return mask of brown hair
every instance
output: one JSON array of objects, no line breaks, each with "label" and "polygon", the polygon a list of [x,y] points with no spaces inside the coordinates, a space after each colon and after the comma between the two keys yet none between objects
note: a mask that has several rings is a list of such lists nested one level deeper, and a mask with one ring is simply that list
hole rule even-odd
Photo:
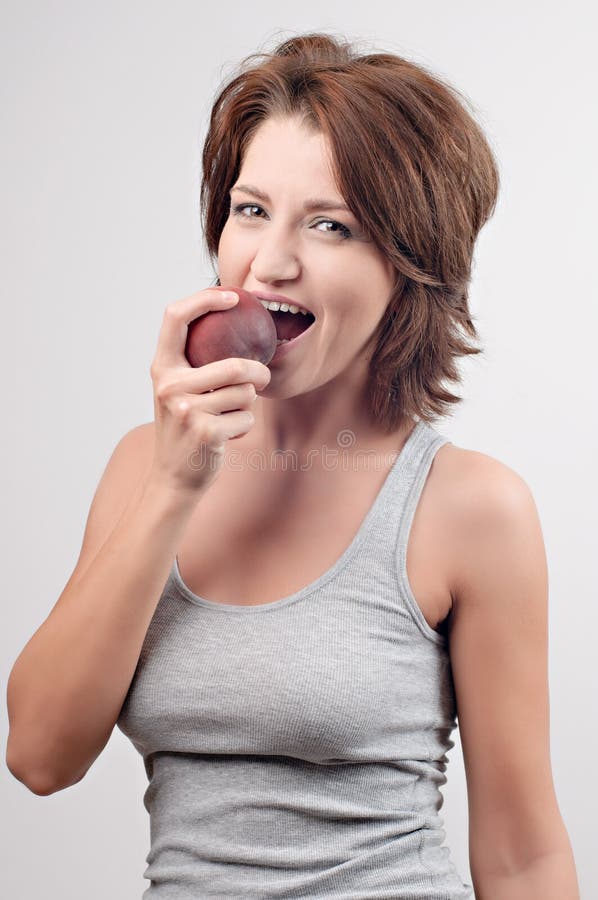
[{"label": "brown hair", "polygon": [[220,236],[229,213],[229,190],[239,174],[244,153],[257,128],[269,117],[300,116],[305,125],[324,134],[330,145],[338,190],[366,233],[390,259],[397,274],[393,292],[373,340],[374,349],[369,366],[368,397],[373,418],[390,434],[408,416],[431,422],[463,399],[448,390],[442,381],[461,383],[456,358],[483,352],[466,338],[479,338],[467,303],[475,239],[496,206],[500,178],[494,157],[482,130],[464,106],[471,105],[454,87],[403,57],[387,52],[358,54],[351,43],[324,33],[312,33],[288,38],[271,52],[255,53],[246,58],[215,98],[203,150],[203,170],[200,205],[205,239],[210,257],[216,257]]}]

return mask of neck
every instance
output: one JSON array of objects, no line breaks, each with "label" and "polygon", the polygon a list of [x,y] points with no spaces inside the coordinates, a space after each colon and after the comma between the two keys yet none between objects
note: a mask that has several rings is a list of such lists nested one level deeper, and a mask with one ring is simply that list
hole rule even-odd
[{"label": "neck", "polygon": [[372,420],[364,387],[351,391],[346,383],[334,385],[329,384],[295,397],[283,399],[258,396],[253,406],[255,423],[248,436],[247,447],[264,455],[267,459],[280,455],[291,455],[299,461],[308,461],[315,467],[323,464],[328,469],[334,468],[336,460],[353,456],[364,451],[396,449],[409,434],[414,424],[411,420],[405,420],[390,434]]}]

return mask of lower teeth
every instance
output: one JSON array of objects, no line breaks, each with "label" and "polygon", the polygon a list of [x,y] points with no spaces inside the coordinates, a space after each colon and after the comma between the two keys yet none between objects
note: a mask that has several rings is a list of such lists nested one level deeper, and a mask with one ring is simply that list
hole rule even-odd
[{"label": "lower teeth", "polygon": [[283,343],[289,342],[289,339],[277,339],[277,346]]}]

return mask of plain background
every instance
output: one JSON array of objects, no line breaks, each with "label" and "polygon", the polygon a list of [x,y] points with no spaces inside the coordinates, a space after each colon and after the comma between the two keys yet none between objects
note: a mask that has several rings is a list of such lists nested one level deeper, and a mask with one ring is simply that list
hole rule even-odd
[{"label": "plain background", "polygon": [[[596,399],[596,73],[589,4],[442,2],[354,4],[305,0],[301,5],[266,2],[205,5],[195,2],[12,2],[0,5],[1,173],[3,603],[1,670],[3,690],[16,656],[53,607],[75,565],[91,498],[112,449],[127,429],[153,419],[150,366],[165,305],[210,285],[214,274],[203,248],[198,209],[202,141],[216,88],[242,58],[299,32],[321,30],[364,42],[363,50],[401,53],[450,81],[471,100],[498,159],[503,182],[497,212],[481,234],[476,249],[471,305],[486,353],[463,363],[462,405],[436,426],[458,445],[490,454],[516,470],[531,487],[540,513],[549,563],[551,750],[557,797],[574,849],[582,893],[588,900],[598,880],[594,819],[596,792],[593,764],[598,754],[595,699],[597,434]],[[48,798],[33,795],[0,764],[2,822],[0,840],[3,897],[19,900],[42,896],[55,900],[133,900],[149,885],[142,877],[149,845],[149,820],[142,803],[146,780],[141,758],[118,729],[82,783]],[[441,813],[455,864],[469,882],[466,786],[458,731],[454,732]],[[5,709],[1,724],[4,746],[8,723]]]}]

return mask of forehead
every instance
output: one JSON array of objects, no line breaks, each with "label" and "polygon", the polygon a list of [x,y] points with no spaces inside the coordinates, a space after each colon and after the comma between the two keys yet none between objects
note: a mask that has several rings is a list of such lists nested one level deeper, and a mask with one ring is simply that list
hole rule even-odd
[{"label": "forehead", "polygon": [[261,185],[260,180],[267,181],[269,185],[292,181],[304,185],[313,193],[320,193],[325,190],[340,199],[335,187],[335,181],[329,144],[324,134],[306,126],[299,117],[268,118],[257,129],[247,147],[242,162],[238,180],[251,183],[267,189],[266,185]]}]

